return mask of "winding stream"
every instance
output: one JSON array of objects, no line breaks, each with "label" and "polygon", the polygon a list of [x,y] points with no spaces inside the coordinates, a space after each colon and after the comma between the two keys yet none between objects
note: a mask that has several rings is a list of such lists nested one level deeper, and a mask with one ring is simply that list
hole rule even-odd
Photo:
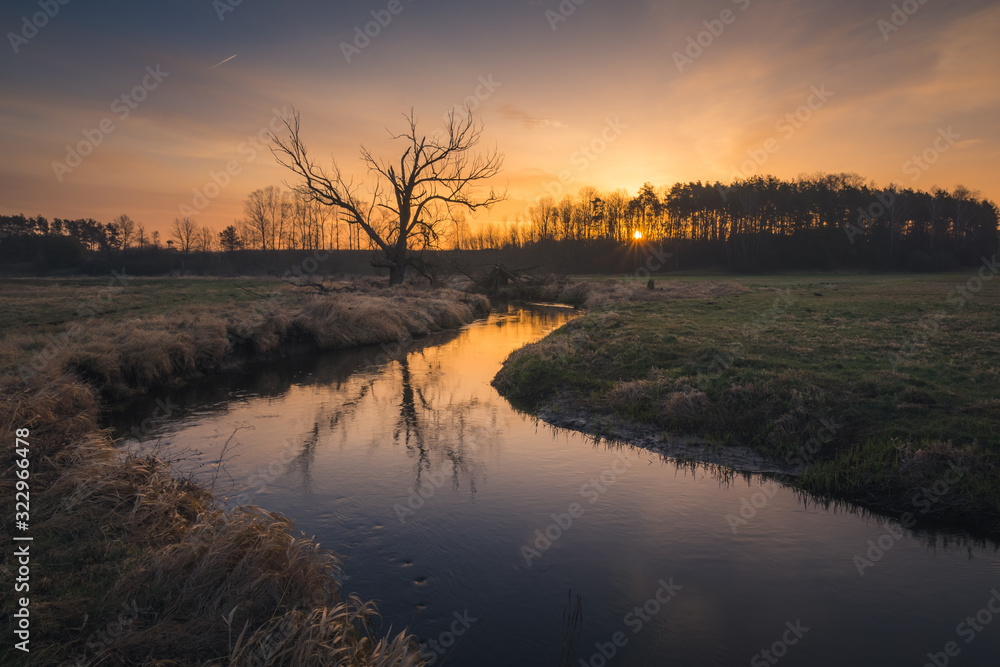
[{"label": "winding stream", "polygon": [[[424,655],[435,665],[560,665],[616,665],[903,665],[946,664],[971,667],[1000,664],[1000,612],[1000,572],[997,549],[929,533],[913,534],[890,521],[848,508],[825,507],[756,476],[726,479],[709,467],[680,465],[646,450],[600,441],[547,425],[514,410],[489,384],[507,354],[573,318],[571,310],[531,306],[497,314],[456,332],[437,334],[408,344],[263,363],[142,400],[108,417],[127,447],[155,452],[228,497],[287,514],[301,530],[343,556],[345,589],[377,602],[387,630],[408,627],[425,642]],[[742,510],[745,523],[730,527]]]}]

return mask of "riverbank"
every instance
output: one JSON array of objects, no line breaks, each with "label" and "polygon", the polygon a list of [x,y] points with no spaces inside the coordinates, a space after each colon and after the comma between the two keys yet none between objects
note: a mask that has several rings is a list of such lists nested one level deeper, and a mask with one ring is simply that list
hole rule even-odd
[{"label": "riverbank", "polygon": [[[154,458],[125,456],[98,424],[102,403],[206,374],[256,358],[384,343],[466,324],[488,313],[488,300],[449,290],[380,289],[368,283],[326,285],[336,292],[318,294],[274,280],[144,280],[117,277],[111,281],[71,280],[3,281],[0,301],[5,317],[0,340],[0,433],[9,447],[1,483],[5,497],[13,499],[18,477],[14,442],[26,432],[30,508],[27,530],[16,526],[13,506],[1,515],[4,533],[31,537],[28,587],[20,592],[29,599],[30,654],[6,642],[0,652],[2,664],[285,664],[418,665],[414,639],[404,632],[391,637],[378,636],[376,607],[338,589],[338,558],[295,531],[289,520],[252,506],[224,512],[208,489],[174,478],[169,467]],[[19,566],[9,549],[0,575],[5,590],[13,591]],[[16,596],[7,596],[4,637],[14,638]]]},{"label": "riverbank", "polygon": [[790,484],[823,498],[847,500],[896,514],[907,521],[946,524],[996,536],[1000,530],[1000,282],[974,274],[938,276],[804,276],[753,278],[739,281],[746,291],[719,295],[659,299],[630,297],[603,302],[541,341],[510,354],[493,385],[513,403],[552,422],[592,433],[613,435],[672,454],[782,475]]}]

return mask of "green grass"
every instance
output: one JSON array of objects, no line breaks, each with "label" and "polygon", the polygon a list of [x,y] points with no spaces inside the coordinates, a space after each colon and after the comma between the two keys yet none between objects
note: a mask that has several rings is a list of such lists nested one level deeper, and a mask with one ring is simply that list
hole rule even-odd
[{"label": "green grass", "polygon": [[[751,292],[726,296],[658,301],[622,301],[598,307],[537,343],[512,354],[494,382],[503,394],[533,411],[561,403],[674,433],[699,434],[719,444],[746,444],[778,459],[795,458],[802,444],[816,438],[823,442],[797,483],[809,490],[906,511],[913,494],[946,472],[945,460],[974,461],[974,469],[927,516],[1000,529],[1000,283],[1000,276],[987,281],[960,309],[949,297],[975,273],[967,274],[867,276],[758,276],[736,279]],[[919,335],[928,322],[935,326],[926,339]]]},{"label": "green grass", "polygon": [[169,314],[195,305],[222,306],[253,303],[261,298],[251,292],[269,296],[272,292],[287,293],[296,289],[278,280],[179,278],[131,278],[120,280],[109,278],[95,279],[0,279],[4,316],[0,325],[0,333],[21,331],[46,332],[60,329],[65,323],[97,317],[105,321],[116,321],[129,318]]}]

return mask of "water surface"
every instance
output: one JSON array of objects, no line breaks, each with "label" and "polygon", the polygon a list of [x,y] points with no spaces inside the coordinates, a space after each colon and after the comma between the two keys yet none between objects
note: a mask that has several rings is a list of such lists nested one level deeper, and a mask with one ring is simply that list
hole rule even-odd
[{"label": "water surface", "polygon": [[[954,641],[951,665],[996,665],[1000,654],[1000,617],[987,609],[1000,607],[1000,557],[995,549],[928,533],[910,534],[893,521],[818,505],[756,476],[726,481],[706,466],[680,466],[658,454],[550,427],[516,411],[488,385],[510,351],[540,338],[575,315],[565,308],[515,308],[460,330],[398,345],[264,363],[140,401],[110,417],[129,447],[155,451],[236,502],[248,502],[289,515],[298,528],[343,556],[344,586],[362,598],[376,600],[388,629],[410,628],[426,643],[424,655],[438,665],[612,665],[923,665]],[[733,531],[731,518],[756,502],[756,513]],[[856,557],[871,558],[861,577]]]}]

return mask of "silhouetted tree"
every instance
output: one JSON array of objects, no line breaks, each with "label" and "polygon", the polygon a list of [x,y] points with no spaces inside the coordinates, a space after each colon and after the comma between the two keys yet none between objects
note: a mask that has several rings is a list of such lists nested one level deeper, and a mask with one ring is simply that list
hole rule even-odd
[{"label": "silhouetted tree", "polygon": [[289,136],[271,135],[277,161],[302,179],[295,189],[302,196],[343,212],[350,224],[363,230],[382,255],[375,265],[389,268],[390,285],[402,283],[407,266],[414,263],[411,251],[436,246],[442,224],[451,217],[451,208],[474,210],[492,205],[506,197],[492,190],[482,199],[474,199],[471,189],[478,183],[495,177],[501,169],[503,156],[495,151],[482,155],[472,153],[481,140],[482,127],[475,123],[471,111],[463,118],[450,112],[442,140],[418,134],[416,119],[412,111],[406,116],[408,127],[403,133],[391,137],[406,144],[398,163],[378,159],[362,146],[361,156],[368,168],[377,178],[371,197],[362,197],[350,180],[346,180],[335,161],[329,173],[310,158],[301,138],[299,113],[284,121]]},{"label": "silhouetted tree", "polygon": [[219,233],[219,239],[222,250],[229,252],[233,252],[242,248],[242,242],[238,233],[238,231],[234,225],[230,225]]},{"label": "silhouetted tree", "polygon": [[187,255],[194,246],[198,232],[196,224],[187,216],[174,218],[171,227],[171,233],[172,237],[177,243],[176,248]]}]

